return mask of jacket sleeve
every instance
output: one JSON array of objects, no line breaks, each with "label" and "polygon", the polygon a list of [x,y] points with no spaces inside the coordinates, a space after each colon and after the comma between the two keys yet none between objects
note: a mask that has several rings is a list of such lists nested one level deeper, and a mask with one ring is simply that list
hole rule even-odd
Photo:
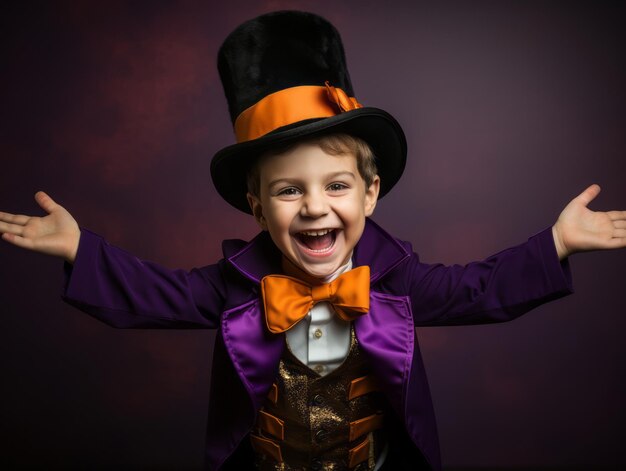
[{"label": "jacket sleeve", "polygon": [[442,325],[462,325],[504,322],[515,318],[542,304],[573,293],[572,278],[568,258],[559,261],[550,226],[529,238],[526,242],[499,252],[481,261],[470,263],[464,266],[459,265],[425,264],[420,262],[416,253],[409,259],[405,279],[408,283],[407,289],[416,326]]},{"label": "jacket sleeve", "polygon": [[82,228],[77,255],[74,264],[65,263],[62,297],[64,301],[114,327],[121,328],[217,328],[224,301],[225,288],[220,265],[212,265],[187,272],[183,270],[170,270],[151,262],[144,261],[106,242],[101,236]]}]

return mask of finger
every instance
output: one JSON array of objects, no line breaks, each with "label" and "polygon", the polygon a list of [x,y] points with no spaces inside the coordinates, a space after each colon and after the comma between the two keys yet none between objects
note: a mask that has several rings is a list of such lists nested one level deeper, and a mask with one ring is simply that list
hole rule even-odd
[{"label": "finger", "polygon": [[619,211],[616,210],[612,211],[608,211],[607,213],[610,219],[613,220],[626,220],[626,211]]},{"label": "finger", "polygon": [[18,235],[7,233],[2,234],[2,239],[19,247],[34,250],[34,244],[32,240],[23,238]]},{"label": "finger", "polygon": [[624,220],[616,220],[613,222],[613,226],[616,228],[622,229],[626,228],[626,221]]},{"label": "finger", "polygon": [[598,184],[592,184],[581,193],[577,198],[580,201],[586,206],[600,193],[601,189]]},{"label": "finger", "polygon": [[0,222],[0,233],[9,233],[18,235],[22,235],[23,229],[24,231],[24,227],[23,225],[11,224],[4,222]]},{"label": "finger", "polygon": [[0,221],[13,224],[24,225],[27,223],[31,216],[21,215],[15,215],[10,213],[6,213],[0,212]]},{"label": "finger", "polygon": [[42,191],[38,191],[35,195],[35,199],[40,206],[48,213],[50,213],[56,209],[59,205],[48,195]]},{"label": "finger", "polygon": [[610,249],[625,248],[626,246],[626,237],[614,237],[608,242],[608,246]]}]

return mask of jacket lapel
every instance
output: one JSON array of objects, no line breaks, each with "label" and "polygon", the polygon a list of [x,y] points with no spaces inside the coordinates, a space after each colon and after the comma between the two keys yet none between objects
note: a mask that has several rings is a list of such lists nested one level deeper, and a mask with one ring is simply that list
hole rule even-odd
[{"label": "jacket lapel", "polygon": [[[372,290],[370,294],[370,311],[368,315],[359,317],[355,322],[355,331],[362,348],[371,359],[374,372],[380,379],[394,407],[402,417],[414,345],[414,329],[409,307],[406,298],[378,293]],[[236,370],[247,390],[256,409],[260,408],[274,379],[285,343],[284,334],[271,334],[266,328],[264,315],[259,298],[255,298],[227,310],[222,317],[222,329],[225,346]],[[262,232],[248,243],[240,241],[225,241],[223,245],[224,257],[250,283],[253,290],[257,292],[260,281],[266,275],[281,272],[281,255],[266,231]],[[354,266],[369,265],[372,286],[411,255],[401,244],[372,221],[367,219],[363,234],[353,253]]]},{"label": "jacket lapel", "polygon": [[370,311],[368,315],[362,316],[354,321],[355,332],[362,350],[370,360],[371,367],[392,405],[400,417],[405,417],[406,397],[414,350],[414,328],[408,304],[406,298],[371,292],[370,297]]},{"label": "jacket lapel", "polygon": [[[280,253],[271,240],[267,232],[261,232],[254,239],[247,243],[239,240],[225,240],[222,246],[224,257],[232,267],[244,277],[244,288],[236,298],[242,298],[229,303],[232,307],[224,312],[221,319],[221,325],[224,344],[235,369],[246,389],[256,411],[260,408],[275,377],[280,359],[285,345],[284,334],[277,335],[270,333],[266,327],[264,315],[258,293],[259,281],[266,275],[280,271]],[[249,295],[250,292],[254,293],[251,300]]]},{"label": "jacket lapel", "polygon": [[402,244],[369,219],[365,230],[355,249],[354,258],[355,266],[369,265],[371,273],[370,308],[368,315],[359,317],[354,323],[356,335],[362,349],[369,358],[373,372],[379,380],[389,400],[400,417],[405,417],[406,397],[414,350],[414,325],[407,297],[387,294],[375,291],[376,284],[411,255]]},{"label": "jacket lapel", "polygon": [[222,333],[225,346],[233,364],[253,403],[255,411],[259,409],[265,399],[277,372],[277,368],[284,348],[284,334],[277,335],[269,332],[266,327],[264,315],[258,298],[223,313],[222,320]]}]

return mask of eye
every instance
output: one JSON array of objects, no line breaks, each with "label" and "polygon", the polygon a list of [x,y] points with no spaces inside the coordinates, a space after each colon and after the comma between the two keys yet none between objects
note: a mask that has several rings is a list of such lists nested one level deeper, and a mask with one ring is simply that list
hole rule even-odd
[{"label": "eye", "polygon": [[331,191],[336,192],[348,189],[349,187],[343,183],[335,182],[328,185],[327,189]]},{"label": "eye", "polygon": [[289,187],[282,189],[276,193],[279,196],[294,196],[300,194],[300,190],[298,188],[294,187]]}]

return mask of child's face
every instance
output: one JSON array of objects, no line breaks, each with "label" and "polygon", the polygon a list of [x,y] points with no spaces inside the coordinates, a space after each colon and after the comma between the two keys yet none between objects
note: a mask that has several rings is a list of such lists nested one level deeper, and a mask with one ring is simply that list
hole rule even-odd
[{"label": "child's face", "polygon": [[285,256],[300,269],[316,277],[325,277],[335,272],[348,261],[356,244],[362,235],[366,217],[372,214],[377,201],[380,181],[377,175],[368,189],[358,170],[355,155],[329,155],[317,145],[304,143],[285,153],[263,158],[260,167],[259,198],[248,193],[248,199],[255,217],[264,230],[268,230],[273,241]]}]

